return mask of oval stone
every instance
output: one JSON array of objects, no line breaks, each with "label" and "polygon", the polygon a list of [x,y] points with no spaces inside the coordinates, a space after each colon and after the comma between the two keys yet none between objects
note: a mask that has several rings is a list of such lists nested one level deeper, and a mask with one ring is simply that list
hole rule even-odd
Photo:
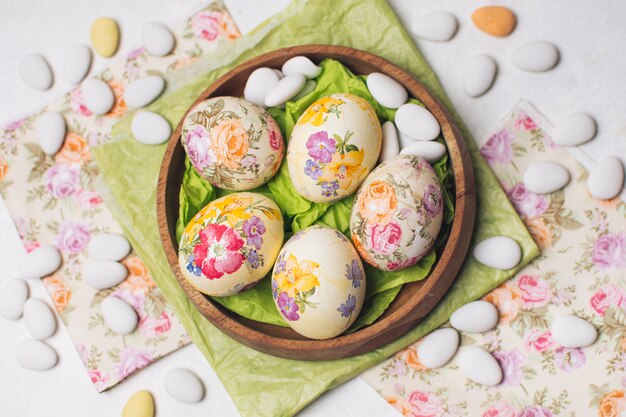
[{"label": "oval stone", "polygon": [[449,328],[443,328],[434,331],[425,337],[419,345],[417,350],[419,362],[428,368],[433,369],[441,367],[448,363],[456,353],[459,345],[459,336],[456,330]]},{"label": "oval stone", "polygon": [[490,35],[498,37],[506,37],[513,31],[516,25],[516,16],[510,9],[500,6],[486,6],[477,9],[472,13],[471,18],[475,26],[480,30]]},{"label": "oval stone", "polygon": [[268,107],[279,106],[285,103],[298,94],[303,88],[306,82],[305,76],[301,74],[288,74],[282,79],[270,90],[265,98],[265,105]]},{"label": "oval stone", "polygon": [[419,17],[411,26],[412,33],[422,39],[430,41],[443,42],[450,40],[457,31],[458,23],[455,17],[451,13],[441,11],[427,14]]},{"label": "oval stone", "polygon": [[313,63],[308,57],[302,56],[297,56],[292,58],[291,58],[284,63],[282,67],[282,73],[286,76],[292,74],[302,74],[308,79],[316,78],[322,71],[321,67]]},{"label": "oval stone", "polygon": [[554,320],[551,327],[551,333],[554,340],[563,347],[570,348],[576,348],[589,346],[593,344],[597,338],[598,333],[595,327],[585,320],[574,315],[563,315]]},{"label": "oval stone", "polygon": [[487,351],[481,347],[471,346],[462,349],[459,356],[459,366],[464,375],[470,379],[480,384],[488,386],[494,386],[499,384],[502,380],[503,375],[501,367],[495,358]]},{"label": "oval stone", "polygon": [[477,55],[467,61],[464,68],[463,77],[463,87],[466,94],[470,97],[476,98],[486,93],[492,86],[496,76],[497,68],[496,62],[492,58],[485,55]]},{"label": "oval stone", "polygon": [[154,399],[151,393],[145,390],[141,390],[132,395],[125,404],[122,413],[122,417],[154,417],[155,414]]},{"label": "oval stone", "polygon": [[261,107],[265,107],[265,99],[270,91],[275,87],[282,78],[277,74],[277,70],[264,67],[255,69],[248,78],[244,90],[244,98]]},{"label": "oval stone", "polygon": [[399,82],[385,74],[375,72],[370,74],[369,74],[366,81],[368,89],[376,101],[384,107],[392,109],[397,109],[408,101],[408,92]]},{"label": "oval stone", "polygon": [[543,161],[545,162],[536,162],[527,167],[524,173],[523,178],[524,186],[531,192],[537,194],[545,194],[554,192],[566,186],[570,179],[570,174],[564,167],[554,162]]},{"label": "oval stone", "polygon": [[119,27],[116,21],[107,17],[102,17],[95,20],[92,24],[90,32],[90,38],[96,53],[106,58],[113,56],[118,49],[120,37]]},{"label": "oval stone", "polygon": [[382,124],[382,138],[381,149],[378,160],[378,163],[380,163],[396,156],[399,154],[399,142],[398,133],[394,123],[392,121],[388,121]]},{"label": "oval stone", "polygon": [[410,102],[399,107],[395,115],[395,124],[399,131],[413,139],[426,141],[435,139],[440,135],[440,126],[433,114],[424,107]]},{"label": "oval stone", "polygon": [[553,141],[558,144],[564,146],[576,146],[589,141],[596,135],[597,126],[595,121],[589,114],[583,113],[574,113],[559,121],[555,127],[552,137]]},{"label": "oval stone", "polygon": [[131,123],[131,130],[135,138],[140,142],[147,145],[158,145],[164,143],[170,138],[171,132],[171,127],[168,121],[160,115],[156,113],[148,111],[144,111],[135,115]]},{"label": "oval stone", "polygon": [[466,304],[454,311],[450,318],[451,324],[456,330],[473,333],[480,333],[490,331],[497,325],[499,318],[499,314],[497,308],[492,304],[486,301],[479,300]]},{"label": "oval stone", "polygon": [[101,301],[101,310],[106,324],[115,333],[124,335],[132,333],[136,329],[138,322],[138,317],[136,311],[126,302],[114,296],[109,296]]},{"label": "oval stone", "polygon": [[56,318],[50,307],[43,301],[35,298],[34,298],[26,301],[23,312],[25,325],[32,337],[36,339],[45,339],[50,337],[55,333],[57,326]]},{"label": "oval stone", "polygon": [[102,115],[108,113],[113,107],[115,103],[115,96],[110,86],[102,80],[94,78],[90,78],[82,83],[81,90],[85,105],[94,115]]},{"label": "oval stone", "polygon": [[23,57],[18,66],[18,73],[23,82],[35,89],[40,90],[47,90],[51,87],[53,80],[52,71],[46,59],[42,55],[36,54],[31,54]]},{"label": "oval stone", "polygon": [[605,200],[611,199],[617,197],[622,191],[624,184],[624,168],[620,159],[616,157],[609,157],[597,162],[595,166],[590,171],[587,183],[588,190],[594,198]]},{"label": "oval stone", "polygon": [[559,57],[558,49],[553,45],[547,42],[541,41],[537,41],[528,43],[517,48],[511,55],[511,60],[514,65],[521,69],[532,72],[542,72],[552,69],[558,63]]},{"label": "oval stone", "polygon": [[188,403],[196,403],[201,401],[204,396],[204,386],[198,376],[186,369],[180,368],[176,368],[167,373],[164,380],[164,387],[167,393],[173,398],[181,402]]},{"label": "oval stone", "polygon": [[115,233],[102,233],[91,238],[88,247],[88,256],[94,260],[108,260],[119,261],[128,256],[131,250],[131,246],[127,239],[123,235]]},{"label": "oval stone", "polygon": [[66,133],[66,124],[65,120],[61,114],[57,112],[44,112],[37,120],[36,127],[37,137],[42,150],[49,155],[54,155],[62,146],[64,142]]},{"label": "oval stone", "polygon": [[514,240],[508,237],[502,236],[497,236],[486,239],[477,244],[473,250],[473,254],[477,261],[491,268],[502,270],[507,270],[513,268],[519,264],[522,254],[519,244]]},{"label": "oval stone", "polygon": [[69,46],[64,55],[63,64],[63,70],[65,78],[72,84],[75,85],[79,84],[87,75],[91,66],[92,58],[92,54],[90,49],[87,45],[79,44]]},{"label": "oval stone", "polygon": [[88,285],[95,289],[100,290],[113,287],[119,284],[125,280],[128,274],[126,267],[121,263],[111,260],[98,260],[88,263],[84,270],[84,278]]},{"label": "oval stone", "polygon": [[58,356],[55,350],[53,349],[47,344],[39,340],[26,340],[20,343],[19,343],[16,349],[16,358],[19,365],[25,369],[41,371],[43,370],[47,370],[55,366],[58,360]]},{"label": "oval stone", "polygon": [[147,22],[142,25],[141,34],[142,43],[145,49],[150,55],[159,57],[167,55],[174,49],[175,43],[175,38],[171,31],[163,24],[156,22]]},{"label": "oval stone", "polygon": [[419,156],[428,161],[431,165],[433,164],[446,154],[447,149],[446,149],[445,145],[435,141],[415,141],[402,149],[399,154],[410,154],[414,155]]},{"label": "oval stone", "polygon": [[157,75],[150,75],[134,80],[129,84],[124,93],[124,100],[129,107],[137,108],[144,107],[156,100],[162,93],[165,87],[165,80],[161,77]]},{"label": "oval stone", "polygon": [[26,282],[18,277],[13,279],[9,280],[0,293],[0,315],[6,319],[11,320],[16,320],[22,317],[24,305],[29,296],[29,288]]},{"label": "oval stone", "polygon": [[20,273],[21,277],[29,279],[39,279],[49,275],[56,271],[60,267],[62,260],[60,252],[53,246],[42,246],[28,253],[20,265]]}]

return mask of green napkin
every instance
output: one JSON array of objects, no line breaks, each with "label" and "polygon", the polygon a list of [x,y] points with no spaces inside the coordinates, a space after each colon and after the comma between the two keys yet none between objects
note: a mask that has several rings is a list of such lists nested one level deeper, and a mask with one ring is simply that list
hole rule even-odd
[{"label": "green napkin", "polygon": [[106,180],[100,187],[106,201],[135,248],[149,268],[155,280],[196,344],[220,378],[243,417],[264,416],[272,417],[291,416],[327,390],[348,380],[422,337],[445,322],[456,308],[483,295],[507,279],[538,255],[538,250],[489,168],[480,155],[469,133],[456,114],[432,71],[384,0],[295,0],[291,5],[246,36],[234,41],[229,47],[200,58],[192,67],[172,74],[168,79],[169,86],[177,86],[197,75],[197,80],[152,104],[150,109],[163,115],[175,126],[186,109],[203,89],[232,67],[262,53],[297,44],[338,44],[363,49],[386,58],[414,74],[445,104],[454,116],[465,137],[473,159],[478,196],[477,221],[473,237],[474,243],[495,235],[508,235],[520,243],[523,253],[522,263],[513,271],[497,271],[479,264],[469,256],[454,284],[444,299],[420,325],[387,346],[356,357],[326,362],[308,362],[288,360],[261,353],[236,342],[219,331],[204,318],[185,295],[171,272],[160,243],[155,208],[155,193],[158,174],[165,146],[151,147],[140,144],[131,137],[129,117],[113,130],[114,141],[93,150]]}]

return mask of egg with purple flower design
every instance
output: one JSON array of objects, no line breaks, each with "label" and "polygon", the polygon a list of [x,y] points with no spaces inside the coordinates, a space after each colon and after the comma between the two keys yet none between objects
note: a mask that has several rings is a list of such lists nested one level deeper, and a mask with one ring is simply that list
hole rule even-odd
[{"label": "egg with purple flower design", "polygon": [[338,336],[349,328],[355,321],[361,310],[365,297],[366,281],[363,266],[356,250],[345,236],[336,230],[328,227],[312,226],[293,235],[285,244],[279,254],[272,273],[272,294],[278,311],[290,327],[303,336],[314,339],[326,339]]},{"label": "egg with purple flower design", "polygon": [[226,296],[236,294],[252,287],[270,271],[280,251],[284,236],[282,215],[276,203],[266,196],[255,193],[242,192],[228,195],[212,201],[195,215],[184,229],[179,246],[179,264],[182,275],[197,289],[203,293],[213,296]]},{"label": "egg with purple flower design", "polygon": [[360,184],[374,167],[380,152],[382,137],[382,129],[374,109],[366,100],[356,95],[342,93],[320,98],[311,104],[300,117],[293,129],[288,147],[287,158],[290,177],[297,192],[305,198],[313,202],[326,203],[337,201],[355,192]]}]

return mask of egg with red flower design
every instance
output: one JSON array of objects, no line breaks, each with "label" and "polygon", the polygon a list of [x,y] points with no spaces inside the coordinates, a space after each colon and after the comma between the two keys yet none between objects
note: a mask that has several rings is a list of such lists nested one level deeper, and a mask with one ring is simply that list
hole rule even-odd
[{"label": "egg with red flower design", "polygon": [[179,264],[182,275],[199,291],[212,296],[225,296],[232,295],[252,287],[270,271],[276,259],[284,238],[283,221],[280,210],[274,201],[262,194],[242,192],[228,195],[212,201],[195,215],[184,229],[179,246]]}]

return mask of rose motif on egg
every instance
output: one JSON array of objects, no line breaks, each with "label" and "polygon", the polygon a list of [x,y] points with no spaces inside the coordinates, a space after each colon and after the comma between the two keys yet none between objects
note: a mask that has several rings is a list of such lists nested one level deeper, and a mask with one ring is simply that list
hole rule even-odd
[{"label": "rose motif on egg", "polygon": [[214,296],[227,296],[243,291],[254,285],[270,271],[278,254],[283,241],[283,220],[278,206],[270,199],[260,194],[243,192],[233,194],[214,200],[197,213],[185,228],[180,240],[179,251],[179,263],[182,274],[193,286],[203,293]]},{"label": "rose motif on egg", "polygon": [[443,195],[441,187],[433,169],[427,161],[414,155],[400,155],[382,163],[368,176],[357,193],[350,218],[351,238],[361,257],[369,264],[379,269],[389,271],[400,270],[413,265],[425,256],[431,249],[440,230],[443,218]]},{"label": "rose motif on egg", "polygon": [[185,118],[181,135],[181,141],[191,163],[198,172],[212,184],[221,188],[240,191],[253,189],[270,180],[279,169],[284,153],[284,141],[278,125],[268,112],[255,104],[238,97],[216,97],[201,102],[194,107]]}]

